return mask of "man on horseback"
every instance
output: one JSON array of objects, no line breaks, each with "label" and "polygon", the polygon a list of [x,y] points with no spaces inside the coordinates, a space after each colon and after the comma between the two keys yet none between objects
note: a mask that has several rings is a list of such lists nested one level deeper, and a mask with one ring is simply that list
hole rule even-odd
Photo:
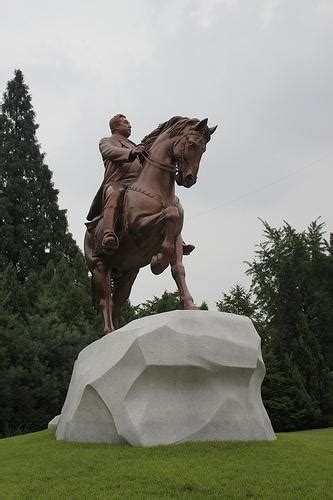
[{"label": "man on horseback", "polygon": [[[99,143],[99,147],[103,160],[105,168],[105,173],[103,182],[96,195],[87,216],[88,222],[103,215],[103,229],[102,250],[106,253],[111,253],[119,248],[119,239],[115,232],[117,218],[119,217],[122,206],[125,191],[128,186],[134,183],[142,169],[142,160],[145,149],[143,145],[137,145],[129,140],[131,133],[131,125],[124,114],[118,114],[111,118],[109,124],[111,132],[111,137],[102,138]],[[183,254],[188,255],[194,250],[194,245],[183,243]]]},{"label": "man on horseback", "polygon": [[[121,308],[130,295],[133,284],[140,269],[149,265],[154,275],[160,274],[169,267],[178,289],[182,306],[187,310],[196,309],[193,299],[187,287],[182,256],[188,254],[194,249],[193,245],[184,245],[181,234],[184,220],[184,211],[175,193],[175,184],[188,188],[195,184],[202,156],[210,139],[216,128],[207,126],[208,118],[201,120],[175,116],[160,125],[143,139],[142,144],[137,146],[129,140],[131,130],[129,122],[124,115],[117,115],[110,120],[111,137],[100,140],[100,149],[105,167],[104,180],[95,198],[88,215],[87,229],[84,241],[84,250],[88,268],[92,275],[93,300],[96,307],[102,311],[104,322],[104,332],[109,333],[118,328]],[[127,208],[120,214],[122,203]],[[118,218],[123,225],[116,223]],[[119,227],[123,234],[117,233]]]},{"label": "man on horseback", "polygon": [[117,249],[119,245],[119,241],[115,231],[116,222],[121,208],[124,194],[126,187],[132,184],[140,174],[142,167],[140,160],[140,156],[144,151],[144,145],[135,145],[129,138],[131,131],[131,125],[124,115],[117,113],[110,121],[111,137],[102,138],[99,145],[105,168],[105,173],[103,182],[99,190],[94,199],[87,217],[89,221],[103,214],[103,225],[104,231],[102,243],[102,248],[106,253],[111,252]]}]

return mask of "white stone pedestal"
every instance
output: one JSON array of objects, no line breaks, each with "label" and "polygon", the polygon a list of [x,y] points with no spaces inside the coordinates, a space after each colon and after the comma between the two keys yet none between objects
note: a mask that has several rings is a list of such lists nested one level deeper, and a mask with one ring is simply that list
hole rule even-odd
[{"label": "white stone pedestal", "polygon": [[260,339],[249,318],[225,313],[205,311],[173,311],[137,320],[93,343],[81,351],[75,364],[66,400],[57,426],[56,437],[61,440],[84,442],[106,442],[119,444],[126,443],[136,446],[148,446],[177,443],[188,441],[233,440],[272,440],[276,437],[262,402],[260,390],[265,371],[261,354]]}]

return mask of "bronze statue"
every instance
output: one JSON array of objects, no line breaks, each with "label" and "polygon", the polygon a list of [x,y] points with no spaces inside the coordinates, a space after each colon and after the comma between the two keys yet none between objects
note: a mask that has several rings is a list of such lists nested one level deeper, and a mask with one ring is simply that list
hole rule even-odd
[{"label": "bronze statue", "polygon": [[191,245],[184,245],[181,234],[183,223],[183,210],[179,201],[175,194],[175,181],[179,185],[189,188],[196,182],[201,157],[212,134],[217,129],[207,127],[207,119],[202,120],[185,118],[177,116],[165,122],[143,139],[142,144],[137,146],[128,139],[131,131],[130,124],[124,115],[117,115],[110,120],[111,137],[100,140],[100,149],[106,170],[104,180],[94,200],[89,213],[84,245],[87,264],[92,274],[93,296],[96,307],[102,310],[104,319],[104,332],[108,333],[119,327],[119,315],[121,307],[129,296],[133,284],[140,268],[150,264],[153,274],[161,274],[170,264],[172,274],[180,293],[180,298],[184,309],[197,309],[185,283],[185,273],[181,258],[195,247]]},{"label": "bronze statue", "polygon": [[119,241],[115,231],[115,226],[125,189],[135,181],[141,172],[142,166],[138,158],[139,155],[143,153],[144,149],[143,145],[136,146],[133,142],[128,139],[131,133],[131,125],[124,115],[119,114],[112,117],[109,123],[112,135],[109,137],[101,139],[99,146],[105,167],[105,176],[102,184],[93,202],[87,217],[90,221],[103,212],[103,232],[102,249],[106,252],[113,251],[119,247]]}]

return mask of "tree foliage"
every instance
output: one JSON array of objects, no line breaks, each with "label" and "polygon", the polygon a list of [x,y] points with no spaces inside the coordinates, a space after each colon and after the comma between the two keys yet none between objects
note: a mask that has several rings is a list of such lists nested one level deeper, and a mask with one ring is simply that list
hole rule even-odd
[{"label": "tree foliage", "polygon": [[[135,319],[138,319],[143,317],[175,310],[182,309],[178,291],[169,292],[165,289],[161,297],[154,296],[153,298],[134,307],[128,300],[124,305],[121,312],[121,318],[120,322],[121,326]],[[200,310],[208,310],[208,305],[204,300],[200,306]]]},{"label": "tree foliage", "polygon": [[[255,260],[249,264],[248,273],[252,279],[252,290],[264,321],[264,333],[266,341],[266,361],[268,374],[263,387],[263,394],[270,414],[278,429],[295,429],[308,428],[333,423],[332,404],[332,357],[333,299],[332,287],[333,279],[333,268],[332,253],[324,237],[323,224],[315,220],[304,232],[298,232],[286,222],[281,229],[272,228],[267,222],[263,222],[265,240],[257,248]],[[283,405],[277,404],[277,398],[283,398]]]},{"label": "tree foliage", "polygon": [[264,241],[258,245],[254,261],[249,263],[247,273],[252,279],[250,291],[246,291],[242,286],[236,285],[216,303],[218,310],[247,316],[251,318],[262,339],[263,354],[266,366],[266,375],[262,388],[264,402],[272,421],[275,430],[295,430],[333,424],[333,367],[332,363],[333,321],[333,273],[332,246],[325,242],[323,224],[317,220],[310,224],[306,231],[298,232],[287,223],[277,229],[264,222]]},{"label": "tree foliage", "polygon": [[35,122],[35,114],[32,107],[30,95],[20,70],[16,70],[14,78],[8,82],[1,107],[0,124],[0,214],[1,228],[0,269],[2,273],[10,262],[16,267],[18,277],[22,282],[32,270],[42,270],[50,260],[57,260],[64,256],[70,263],[74,258],[78,248],[67,229],[66,210],[59,210],[57,198],[58,192],[53,186],[52,173],[44,162],[44,154],[40,152],[40,147],[37,141],[36,132],[38,126]]},{"label": "tree foliage", "polygon": [[231,288],[230,293],[223,293],[223,299],[215,303],[216,304],[218,311],[232,313],[240,315],[244,315],[252,318],[256,312],[257,308],[252,299],[251,293],[246,291],[245,288],[238,284]]},{"label": "tree foliage", "polygon": [[[31,273],[23,284],[17,279],[15,268],[11,263],[1,275],[0,286],[1,305],[0,312],[0,436],[41,429],[45,427],[50,419],[59,412],[65,398],[75,358],[81,349],[97,338],[96,332],[101,331],[101,324],[91,306],[89,292],[89,282],[87,274],[78,279],[77,268],[71,266],[64,258],[56,265],[51,261],[39,275]],[[83,258],[79,253],[75,259],[79,260]],[[18,299],[13,303],[13,292]]]}]

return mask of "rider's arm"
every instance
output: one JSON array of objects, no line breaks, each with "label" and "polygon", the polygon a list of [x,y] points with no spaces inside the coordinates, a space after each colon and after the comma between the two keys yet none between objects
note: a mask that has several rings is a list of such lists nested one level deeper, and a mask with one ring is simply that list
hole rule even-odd
[{"label": "rider's arm", "polygon": [[113,145],[109,139],[105,138],[100,140],[99,147],[103,160],[120,161],[127,162],[132,160],[129,159],[132,148],[118,147]]}]

